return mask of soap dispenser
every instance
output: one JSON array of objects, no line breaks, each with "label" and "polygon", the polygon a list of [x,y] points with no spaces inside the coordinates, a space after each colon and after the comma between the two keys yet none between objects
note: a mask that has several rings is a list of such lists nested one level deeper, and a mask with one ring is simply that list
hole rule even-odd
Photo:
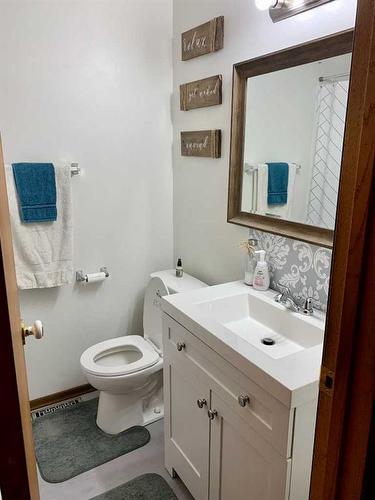
[{"label": "soap dispenser", "polygon": [[268,265],[265,259],[266,253],[264,250],[259,250],[254,253],[260,257],[258,261],[255,269],[253,282],[253,286],[255,290],[265,291],[269,288],[270,280]]},{"label": "soap dispenser", "polygon": [[180,258],[179,257],[177,262],[176,269],[176,277],[181,278],[183,277],[183,272],[182,259]]}]

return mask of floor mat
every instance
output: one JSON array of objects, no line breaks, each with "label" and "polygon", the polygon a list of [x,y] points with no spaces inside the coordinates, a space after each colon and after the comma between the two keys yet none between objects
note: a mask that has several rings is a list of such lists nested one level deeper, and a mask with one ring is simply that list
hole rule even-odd
[{"label": "floor mat", "polygon": [[116,435],[109,435],[99,429],[96,424],[96,418],[98,399],[95,398],[61,410],[53,414],[40,417],[33,421],[33,428],[36,456],[41,476],[46,481],[52,483],[62,482],[120,456],[130,452],[148,443],[150,439],[150,435],[147,429],[141,426],[136,426]]},{"label": "floor mat", "polygon": [[93,500],[178,500],[176,496],[168,484],[159,474],[149,473],[140,476],[128,482],[105,493],[90,499]]}]

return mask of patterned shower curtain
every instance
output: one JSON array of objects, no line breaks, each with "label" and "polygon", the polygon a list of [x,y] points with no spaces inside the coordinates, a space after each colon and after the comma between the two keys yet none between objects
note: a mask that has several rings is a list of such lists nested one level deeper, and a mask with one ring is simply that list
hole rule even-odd
[{"label": "patterned shower curtain", "polygon": [[348,94],[348,75],[330,79],[321,78],[318,85],[316,107],[315,132],[313,140],[313,164],[307,216],[307,223],[317,226],[330,229],[334,229],[343,144]]}]

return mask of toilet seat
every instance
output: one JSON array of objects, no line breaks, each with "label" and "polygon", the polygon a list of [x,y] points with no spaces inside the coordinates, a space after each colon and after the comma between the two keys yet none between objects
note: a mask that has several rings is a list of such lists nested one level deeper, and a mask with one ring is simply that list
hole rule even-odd
[{"label": "toilet seat", "polygon": [[[88,372],[94,375],[105,377],[114,377],[133,373],[148,368],[157,363],[160,357],[156,350],[142,337],[138,335],[130,335],[111,339],[99,343],[87,349],[82,355],[80,361],[83,368]],[[124,361],[120,363],[107,366],[97,363],[101,359],[125,351],[138,351],[141,357],[133,362],[128,362]]]}]

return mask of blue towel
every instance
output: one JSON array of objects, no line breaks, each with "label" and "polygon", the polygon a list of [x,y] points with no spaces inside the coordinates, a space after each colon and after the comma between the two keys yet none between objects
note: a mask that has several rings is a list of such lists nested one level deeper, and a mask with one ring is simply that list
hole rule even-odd
[{"label": "blue towel", "polygon": [[268,194],[267,201],[268,205],[282,205],[287,203],[288,199],[288,187],[289,167],[289,163],[283,163],[279,162],[277,163],[267,163],[268,167]]},{"label": "blue towel", "polygon": [[50,221],[56,221],[57,217],[55,172],[53,164],[49,163],[14,163],[12,166],[15,184],[17,192],[21,220],[26,223]]}]

